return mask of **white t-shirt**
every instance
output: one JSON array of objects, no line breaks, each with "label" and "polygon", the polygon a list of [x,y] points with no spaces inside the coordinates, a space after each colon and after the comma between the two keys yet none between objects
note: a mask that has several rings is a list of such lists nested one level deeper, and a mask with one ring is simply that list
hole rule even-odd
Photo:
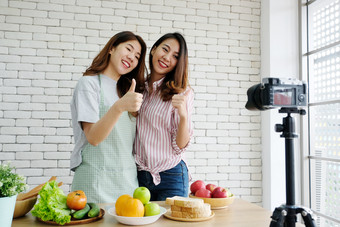
[{"label": "white t-shirt", "polygon": [[[84,146],[88,144],[84,131],[82,130],[81,123],[82,122],[96,123],[100,118],[99,116],[100,94],[100,89],[99,76],[82,76],[79,80],[75,88],[71,104],[72,125],[73,129],[75,144],[71,157],[70,168],[74,171],[76,167],[80,165],[82,161],[81,152]],[[101,83],[104,95],[104,105],[111,106],[119,99],[116,86],[118,82],[106,76],[101,74]]]}]

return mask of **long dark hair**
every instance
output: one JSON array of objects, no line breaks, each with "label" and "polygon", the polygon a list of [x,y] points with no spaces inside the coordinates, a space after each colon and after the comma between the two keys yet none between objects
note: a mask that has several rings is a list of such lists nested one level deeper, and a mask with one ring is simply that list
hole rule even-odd
[{"label": "long dark hair", "polygon": [[[150,51],[149,58],[149,66],[151,71],[153,68],[152,59],[153,57],[151,53],[153,49],[158,47],[163,41],[167,39],[172,38],[176,39],[179,43],[180,47],[177,64],[173,70],[166,75],[160,87],[161,95],[163,101],[167,101],[171,100],[172,96],[176,94],[180,93],[186,90],[187,86],[189,85],[188,80],[188,51],[185,39],[180,33],[174,32],[176,33],[168,33],[164,35],[155,42]],[[150,74],[147,78],[150,79]]]},{"label": "long dark hair", "polygon": [[98,75],[108,67],[109,62],[111,54],[109,53],[112,48],[116,47],[120,44],[132,40],[137,40],[141,46],[141,53],[138,61],[138,65],[130,72],[121,76],[117,83],[117,91],[120,98],[127,92],[131,85],[131,82],[133,78],[136,80],[136,92],[143,93],[145,85],[144,82],[145,65],[146,45],[143,39],[139,36],[129,31],[124,31],[119,33],[118,33],[112,37],[100,52],[94,59],[90,67],[86,69],[83,75]]}]

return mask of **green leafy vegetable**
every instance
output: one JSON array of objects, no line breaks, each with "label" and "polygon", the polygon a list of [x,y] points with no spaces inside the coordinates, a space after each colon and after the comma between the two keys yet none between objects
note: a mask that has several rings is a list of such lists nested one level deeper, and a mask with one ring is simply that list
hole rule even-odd
[{"label": "green leafy vegetable", "polygon": [[66,203],[67,197],[64,193],[58,186],[57,182],[53,181],[46,183],[40,191],[39,193],[40,197],[38,203],[34,205],[34,209],[32,211],[32,215],[37,217],[44,221],[54,221],[59,224],[62,225],[71,221],[71,210],[68,208]]}]

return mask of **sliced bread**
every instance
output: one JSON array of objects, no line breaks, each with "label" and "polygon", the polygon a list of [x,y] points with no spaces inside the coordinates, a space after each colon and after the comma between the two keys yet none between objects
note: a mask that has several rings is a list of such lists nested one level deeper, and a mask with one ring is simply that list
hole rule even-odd
[{"label": "sliced bread", "polygon": [[195,207],[183,207],[172,205],[171,207],[171,211],[179,211],[183,212],[198,213],[203,213],[208,210],[211,210],[211,205],[207,203],[203,203],[205,204],[203,206]]},{"label": "sliced bread", "polygon": [[[200,218],[209,217],[211,214],[210,204],[205,203],[203,206],[203,207],[192,208],[180,207],[175,206],[173,211],[173,206],[171,209],[171,216],[181,218],[186,218],[190,219],[195,218]],[[181,211],[177,211],[180,209],[181,209]]]},{"label": "sliced bread", "polygon": [[166,199],[165,203],[169,205],[173,205],[181,207],[198,207],[203,206],[204,202],[204,200],[196,198],[192,198],[177,196],[173,196],[175,197],[170,197],[166,198]]},{"label": "sliced bread", "polygon": [[177,196],[173,196],[175,197],[167,198],[165,203],[171,206],[171,216],[179,218],[188,218],[186,219],[200,218],[209,217],[211,214],[211,205],[207,203],[204,203],[203,199],[193,198],[183,197]]}]

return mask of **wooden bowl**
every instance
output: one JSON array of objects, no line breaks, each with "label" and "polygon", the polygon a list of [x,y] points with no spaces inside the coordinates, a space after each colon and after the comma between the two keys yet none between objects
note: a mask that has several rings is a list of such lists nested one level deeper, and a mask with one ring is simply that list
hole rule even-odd
[{"label": "wooden bowl", "polygon": [[37,197],[33,197],[28,199],[20,201],[16,201],[16,203],[13,218],[17,218],[23,216],[29,212],[33,207],[37,200]]},{"label": "wooden bowl", "polygon": [[197,197],[192,194],[189,194],[189,197],[194,198],[196,198],[203,199],[205,203],[209,203],[211,205],[211,209],[222,209],[227,207],[231,204],[232,204],[234,200],[234,196],[226,198],[209,198]]}]

